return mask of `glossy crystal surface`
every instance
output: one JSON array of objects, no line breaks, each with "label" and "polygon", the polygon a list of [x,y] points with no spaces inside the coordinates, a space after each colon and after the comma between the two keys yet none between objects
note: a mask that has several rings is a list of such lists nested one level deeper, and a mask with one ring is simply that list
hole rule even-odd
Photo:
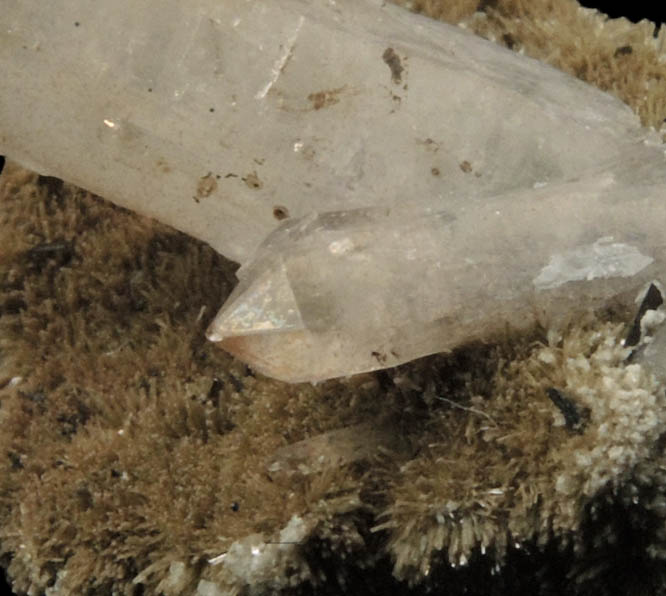
[{"label": "glossy crystal surface", "polygon": [[0,14],[0,64],[4,80],[0,96],[0,152],[38,171],[71,181],[121,205],[152,216],[205,241],[222,254],[241,263],[240,284],[210,328],[209,337],[265,373],[286,380],[316,380],[388,366],[492,334],[507,326],[528,326],[540,311],[545,317],[561,317],[574,307],[598,305],[663,274],[663,154],[657,135],[641,127],[635,115],[616,98],[541,63],[509,51],[457,28],[372,0],[194,1],[159,0],[107,2],[8,0]]}]

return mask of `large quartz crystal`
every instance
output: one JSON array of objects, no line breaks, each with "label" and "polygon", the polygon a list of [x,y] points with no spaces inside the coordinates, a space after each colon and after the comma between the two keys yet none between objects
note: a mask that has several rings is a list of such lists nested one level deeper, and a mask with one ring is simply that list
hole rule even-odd
[{"label": "large quartz crystal", "polygon": [[464,31],[374,0],[209,0],[83,1],[6,0],[0,15],[0,152],[42,173],[58,176],[198,237],[241,265],[239,286],[210,327],[209,336],[263,372],[285,380],[315,380],[385,367],[503,330],[530,324],[537,317],[558,318],[574,307],[597,306],[613,296],[628,295],[663,273],[664,159],[657,140],[619,100],[536,61],[509,52]]},{"label": "large quartz crystal", "polygon": [[395,365],[422,355],[454,347],[462,342],[501,333],[506,327],[523,328],[537,322],[552,324],[573,309],[602,306],[612,296],[634,297],[638,287],[660,276],[666,263],[662,226],[666,219],[666,178],[659,184],[640,184],[638,164],[625,165],[583,180],[506,193],[493,198],[449,200],[445,209],[417,213],[386,209],[358,210],[321,214],[289,222],[270,236],[253,261],[238,272],[240,283],[209,329],[209,337],[269,374],[290,379],[324,378]]}]

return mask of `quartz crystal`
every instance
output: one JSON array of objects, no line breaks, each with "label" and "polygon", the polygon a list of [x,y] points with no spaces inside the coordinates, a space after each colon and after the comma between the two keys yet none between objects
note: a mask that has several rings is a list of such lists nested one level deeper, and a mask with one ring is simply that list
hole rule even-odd
[{"label": "quartz crystal", "polygon": [[633,298],[640,286],[662,275],[666,261],[662,224],[666,219],[666,179],[657,184],[640,184],[641,168],[627,162],[595,177],[490,197],[447,202],[447,209],[417,214],[385,209],[358,210],[321,214],[289,222],[270,236],[253,261],[239,270],[239,285],[211,325],[208,336],[269,375],[296,380],[324,378],[395,365],[425,354],[450,349],[465,341],[485,338],[502,332],[507,325],[518,330],[536,323],[553,324],[574,309],[600,307],[613,296]]},{"label": "quartz crystal", "polygon": [[0,15],[0,152],[41,173],[57,176],[191,234],[242,265],[239,286],[210,327],[208,336],[264,373],[286,380],[316,380],[385,367],[500,331],[508,325],[523,327],[539,316],[559,317],[575,306],[599,305],[613,296],[631,293],[663,271],[663,153],[656,133],[641,128],[635,115],[619,100],[546,65],[501,48],[466,31],[421,17],[377,0],[191,0],[122,0],[42,2],[38,0],[6,0]]}]

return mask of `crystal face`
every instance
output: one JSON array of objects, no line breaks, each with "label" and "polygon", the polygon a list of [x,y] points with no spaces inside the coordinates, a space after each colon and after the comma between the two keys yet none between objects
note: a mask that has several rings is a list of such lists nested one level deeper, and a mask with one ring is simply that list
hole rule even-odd
[{"label": "crystal face", "polygon": [[[364,210],[322,214],[289,224],[271,234],[253,262],[238,271],[241,282],[209,328],[209,336],[266,374],[291,380],[316,380],[395,365],[432,352],[450,349],[465,341],[486,338],[501,332],[507,324],[520,330],[537,321],[554,323],[575,309],[599,307],[615,296],[633,297],[640,286],[660,276],[666,258],[660,228],[666,217],[666,208],[663,204],[664,184],[629,186],[635,174],[631,164],[618,164],[615,171],[624,173],[609,183],[607,176],[507,193],[444,212],[416,213]],[[244,328],[248,316],[238,305],[262,305],[261,311],[252,311],[252,325]],[[283,313],[293,313],[288,322]],[[282,328],[274,322],[284,320]]]},{"label": "crystal face", "polygon": [[663,222],[663,154],[657,134],[640,127],[637,117],[616,98],[534,60],[510,52],[458,28],[417,16],[391,4],[368,0],[249,2],[242,0],[160,0],[108,2],[9,0],[0,15],[0,66],[4,75],[0,102],[0,152],[44,174],[58,176],[193,235],[242,265],[240,284],[209,329],[209,337],[265,373],[286,380],[315,380],[379,368],[452,347],[468,339],[489,337],[508,324],[521,327],[531,323],[535,307],[551,318],[635,289],[664,272],[659,228]]}]

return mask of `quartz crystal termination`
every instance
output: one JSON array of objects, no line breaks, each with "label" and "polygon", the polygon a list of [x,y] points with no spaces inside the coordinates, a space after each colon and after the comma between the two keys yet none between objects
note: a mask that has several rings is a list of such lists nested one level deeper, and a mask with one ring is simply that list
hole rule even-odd
[{"label": "quartz crystal termination", "polygon": [[[539,311],[546,318],[629,291],[663,271],[660,237],[655,232],[663,223],[663,154],[657,134],[641,127],[636,116],[620,100],[537,61],[516,54],[455,27],[421,17],[379,0],[227,0],[64,1],[7,0],[0,12],[0,153],[34,170],[67,180],[121,205],[163,221],[210,244],[217,251],[241,264],[241,283],[210,328],[209,337],[265,373],[286,380],[315,380],[385,367],[497,332],[506,326],[525,327]],[[278,229],[284,215],[291,221]]]},{"label": "quartz crystal termination", "polygon": [[614,297],[633,299],[640,286],[663,275],[665,259],[662,224],[666,219],[666,179],[648,184],[638,183],[645,170],[659,162],[625,163],[607,167],[607,172],[581,180],[474,200],[467,197],[447,203],[447,208],[420,213],[376,208],[317,214],[286,223],[268,238],[253,261],[239,269],[239,284],[211,325],[207,336],[263,373],[288,381],[318,380],[388,367],[473,340],[487,338],[503,331],[507,325],[519,330],[539,321],[553,324],[577,309],[601,307]]}]

